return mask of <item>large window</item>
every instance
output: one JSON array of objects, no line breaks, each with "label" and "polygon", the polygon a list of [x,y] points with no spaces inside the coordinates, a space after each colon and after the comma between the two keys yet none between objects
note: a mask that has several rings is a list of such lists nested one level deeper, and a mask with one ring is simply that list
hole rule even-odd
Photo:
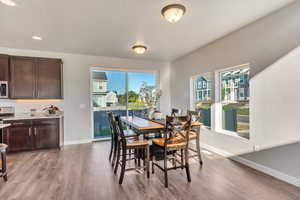
[{"label": "large window", "polygon": [[249,138],[249,67],[236,68],[235,69],[223,71],[219,73],[220,91],[221,102],[222,108],[222,129],[228,131],[233,132],[239,136],[246,138]]},{"label": "large window", "polygon": [[190,105],[191,109],[195,110],[200,112],[202,122],[205,126],[214,130],[214,131],[244,138],[249,139],[249,96],[250,98],[249,92],[250,68],[248,64],[236,67],[219,71],[207,73],[195,76],[191,78],[191,97]]},{"label": "large window", "polygon": [[124,116],[128,115],[143,116],[147,113],[147,106],[143,99],[142,99],[140,95],[140,91],[145,88],[154,90],[156,87],[156,73],[131,72],[121,71],[99,70],[92,70],[92,100],[93,106],[94,128],[94,138],[105,138],[110,137],[111,133],[107,116],[108,111],[112,112],[118,115]]},{"label": "large window", "polygon": [[206,127],[211,127],[211,118],[212,92],[212,75],[211,73],[207,73],[199,76],[197,76],[192,79],[193,83],[193,88],[192,93],[193,91],[193,97],[192,106],[195,110],[200,112],[202,122],[203,122]]}]

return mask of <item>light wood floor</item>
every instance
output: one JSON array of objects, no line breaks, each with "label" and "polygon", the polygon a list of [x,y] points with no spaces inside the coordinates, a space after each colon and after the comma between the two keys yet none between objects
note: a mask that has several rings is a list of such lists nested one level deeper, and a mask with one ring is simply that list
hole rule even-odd
[{"label": "light wood floor", "polygon": [[171,171],[169,178],[169,188],[165,190],[163,175],[161,171],[157,170],[148,181],[145,175],[132,172],[125,174],[125,178],[122,186],[119,186],[117,178],[112,172],[112,169],[107,159],[109,146],[108,142],[100,142],[92,144],[84,144],[67,146],[62,151],[54,150],[22,153],[16,154],[12,154],[8,156],[8,169],[9,181],[5,183],[0,179],[0,200],[52,200],[56,199],[73,200],[107,200],[128,199],[132,200],[155,199],[168,199],[172,200],[177,199],[187,200],[191,199],[212,200],[300,200],[300,189],[275,179],[237,163],[216,155],[204,155],[204,166],[201,170],[196,162],[192,163],[191,167],[192,183],[187,183],[184,170]]}]

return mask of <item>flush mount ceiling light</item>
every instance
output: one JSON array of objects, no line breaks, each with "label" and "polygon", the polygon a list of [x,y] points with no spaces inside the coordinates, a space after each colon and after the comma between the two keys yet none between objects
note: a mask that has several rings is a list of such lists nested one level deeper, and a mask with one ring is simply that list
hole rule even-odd
[{"label": "flush mount ceiling light", "polygon": [[32,39],[37,40],[42,40],[42,37],[38,36],[32,36]]},{"label": "flush mount ceiling light", "polygon": [[12,0],[0,0],[0,2],[8,6],[16,6],[16,3]]},{"label": "flush mount ceiling light", "polygon": [[161,13],[165,19],[171,23],[175,23],[179,21],[182,17],[185,14],[186,10],[185,6],[184,6],[180,4],[172,4],[165,6],[161,11]]},{"label": "flush mount ceiling light", "polygon": [[140,54],[144,54],[147,49],[147,47],[143,45],[133,45],[132,48],[133,51],[135,51],[135,53]]}]

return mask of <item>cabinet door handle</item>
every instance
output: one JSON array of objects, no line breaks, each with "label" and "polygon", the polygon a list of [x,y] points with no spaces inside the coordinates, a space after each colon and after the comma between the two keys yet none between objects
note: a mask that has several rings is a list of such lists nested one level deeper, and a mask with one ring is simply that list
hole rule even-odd
[{"label": "cabinet door handle", "polygon": [[38,129],[34,128],[34,135],[37,136],[37,130]]},{"label": "cabinet door handle", "polygon": [[29,137],[31,137],[31,132],[32,128],[30,126],[29,131]]}]

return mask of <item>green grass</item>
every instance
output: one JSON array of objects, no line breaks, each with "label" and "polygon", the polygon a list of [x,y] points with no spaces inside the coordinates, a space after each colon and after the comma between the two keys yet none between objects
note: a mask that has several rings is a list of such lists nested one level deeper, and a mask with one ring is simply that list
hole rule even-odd
[{"label": "green grass", "polygon": [[200,105],[201,104],[196,105],[196,109],[210,109],[211,108],[211,104],[207,103],[203,103]]},{"label": "green grass", "polygon": [[223,109],[225,110],[234,109],[232,110],[237,110],[237,114],[242,115],[249,115],[249,106],[248,104],[244,104],[241,103],[237,104],[231,104],[223,105]]}]

